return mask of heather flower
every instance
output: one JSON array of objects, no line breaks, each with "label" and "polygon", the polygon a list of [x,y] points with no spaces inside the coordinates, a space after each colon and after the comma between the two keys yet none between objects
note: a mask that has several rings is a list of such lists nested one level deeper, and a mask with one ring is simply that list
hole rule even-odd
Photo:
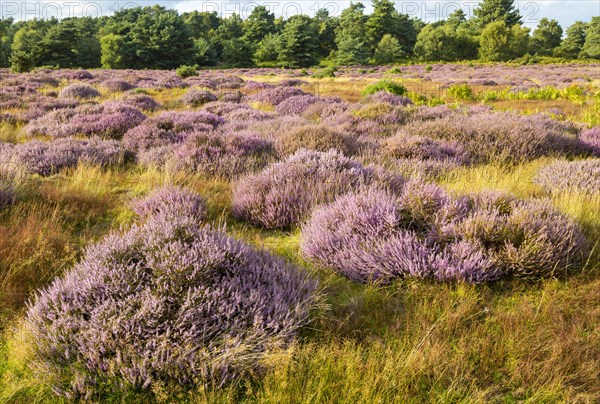
[{"label": "heather flower", "polygon": [[252,133],[236,132],[231,133],[211,131],[212,132],[200,132],[191,134],[179,148],[174,152],[174,167],[190,172],[199,172],[206,175],[233,178],[245,173],[258,171],[275,160],[276,155],[272,143],[259,137]]},{"label": "heather flower", "polygon": [[132,84],[126,81],[117,79],[110,79],[102,82],[100,85],[110,91],[115,92],[122,92],[130,90],[136,87]]},{"label": "heather flower", "polygon": [[185,105],[193,107],[199,107],[207,103],[217,101],[217,97],[212,93],[208,91],[204,90],[190,89],[179,99]]},{"label": "heather flower", "polygon": [[572,162],[562,161],[551,164],[541,169],[534,179],[534,182],[540,185],[548,192],[565,192],[572,191],[591,194],[600,192],[600,159],[587,159],[589,160],[574,161]]},{"label": "heather flower", "polygon": [[122,146],[118,141],[93,138],[82,140],[70,138],[62,138],[50,142],[32,141],[15,145],[9,148],[0,149],[0,166],[9,165],[21,167],[31,174],[36,174],[47,176],[57,172],[63,168],[74,167],[80,162],[84,162],[103,166],[121,163],[125,158]]},{"label": "heather flower", "polygon": [[166,186],[156,190],[148,196],[144,198],[134,200],[131,204],[131,208],[136,214],[142,218],[148,218],[152,216],[163,216],[165,221],[178,216],[185,216],[190,217],[198,221],[202,221],[206,215],[206,202],[201,196],[194,192],[183,188],[172,186]]},{"label": "heather flower", "polygon": [[123,138],[123,144],[129,150],[140,150],[150,148],[182,143],[192,132],[209,131],[224,122],[223,118],[206,111],[195,111],[193,112],[164,112],[154,117],[147,119],[140,125],[128,131]]},{"label": "heather flower", "polygon": [[288,98],[296,96],[306,95],[307,94],[297,87],[273,87],[261,91],[249,97],[251,101],[266,103],[276,106]]},{"label": "heather flower", "polygon": [[141,110],[148,111],[155,111],[159,109],[161,105],[151,97],[147,95],[142,94],[128,93],[121,101],[126,104],[130,105]]},{"label": "heather flower", "polygon": [[600,157],[600,125],[595,127],[587,130],[582,131],[579,137],[580,141],[590,148],[594,155]]},{"label": "heather flower", "polygon": [[83,105],[75,109],[62,109],[51,112],[29,123],[26,128],[26,133],[30,136],[48,135],[55,137],[64,137],[78,135],[91,136],[99,136],[107,138],[120,139],[127,131],[143,122],[146,118],[142,112],[135,108],[119,102],[108,102],[100,105]]},{"label": "heather flower", "polygon": [[358,146],[355,140],[351,137],[326,127],[313,125],[314,126],[305,126],[289,131],[285,131],[278,135],[275,141],[275,145],[280,156],[286,156],[294,153],[300,149],[305,149],[325,152],[331,149],[335,149],[346,155],[354,155],[358,150]]},{"label": "heather flower", "polygon": [[64,98],[85,99],[95,98],[101,95],[99,91],[92,87],[87,85],[81,84],[72,84],[60,90],[60,97]]},{"label": "heather flower", "polygon": [[283,115],[299,115],[304,111],[311,105],[320,100],[319,98],[309,94],[305,95],[299,95],[290,97],[284,100],[277,105],[276,110],[278,114]]},{"label": "heather flower", "polygon": [[403,107],[414,103],[407,97],[392,94],[386,91],[380,91],[370,95],[366,97],[366,101],[370,103],[385,103],[390,104],[394,106],[399,106]]},{"label": "heather flower", "polygon": [[269,354],[286,347],[293,341],[298,329],[307,323],[315,300],[316,282],[303,272],[281,260],[207,227],[198,228],[196,219],[180,214],[166,220],[163,216],[152,216],[141,225],[135,225],[125,232],[112,234],[87,249],[81,262],[39,294],[27,311],[26,323],[33,336],[36,372],[61,376],[52,379],[52,390],[67,398],[88,400],[127,386],[136,389],[149,390],[165,384],[176,384],[193,389],[210,386],[215,387],[260,373],[266,369]]},{"label": "heather flower", "polygon": [[253,224],[271,228],[286,228],[299,224],[311,211],[318,204],[331,202],[338,196],[369,185],[388,189],[396,187],[399,181],[398,176],[384,176],[375,169],[367,168],[334,150],[323,152],[300,150],[282,162],[272,164],[259,173],[243,177],[234,185],[232,214]]},{"label": "heather flower", "polygon": [[453,160],[459,165],[468,164],[470,160],[469,155],[458,142],[451,142],[431,139],[431,138],[419,136],[409,136],[404,133],[400,134],[385,141],[384,150],[384,154],[393,158],[406,159],[435,160]]}]

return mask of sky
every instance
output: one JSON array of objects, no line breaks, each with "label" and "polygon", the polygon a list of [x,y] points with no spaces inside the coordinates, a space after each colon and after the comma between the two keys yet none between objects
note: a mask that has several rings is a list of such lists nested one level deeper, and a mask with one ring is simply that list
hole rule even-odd
[{"label": "sky", "polygon": [[[303,0],[282,1],[278,0],[244,1],[201,1],[187,0],[155,1],[101,0],[96,1],[78,0],[44,0],[40,1],[20,0],[0,0],[0,17],[5,18],[12,17],[16,20],[57,17],[109,15],[120,9],[138,6],[146,6],[158,3],[168,8],[173,8],[181,12],[196,10],[203,11],[216,11],[225,18],[235,12],[245,17],[258,5],[265,5],[278,16],[290,16],[298,13],[313,15],[320,8],[328,8],[332,15],[337,15],[351,3],[347,1]],[[558,20],[564,29],[577,20],[588,21],[594,16],[600,16],[600,0],[569,0],[565,1],[543,0],[515,1],[523,17],[525,26],[535,28],[541,18],[545,17]],[[396,1],[396,9],[411,16],[415,16],[427,22],[431,22],[444,19],[460,6],[470,16],[480,1],[416,0],[414,1]],[[367,14],[372,10],[370,1],[363,1]]]}]

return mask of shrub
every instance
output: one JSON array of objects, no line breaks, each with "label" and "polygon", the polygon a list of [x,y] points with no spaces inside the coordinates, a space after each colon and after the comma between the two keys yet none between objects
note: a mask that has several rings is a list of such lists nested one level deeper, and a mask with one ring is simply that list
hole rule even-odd
[{"label": "shrub", "polygon": [[551,164],[541,169],[534,179],[534,182],[540,185],[548,192],[566,192],[571,191],[591,194],[600,192],[600,159],[585,160],[570,162],[562,161]]},{"label": "shrub", "polygon": [[297,96],[306,95],[306,93],[300,89],[296,87],[274,87],[265,89],[249,97],[251,101],[271,104],[272,105],[277,106],[278,104],[291,97]]},{"label": "shrub", "polygon": [[122,92],[130,90],[131,90],[136,87],[135,86],[128,82],[123,80],[113,79],[111,79],[101,82],[101,86],[113,92]]},{"label": "shrub", "polygon": [[193,107],[199,107],[209,102],[217,101],[217,97],[209,91],[204,90],[190,89],[179,99],[185,105]]},{"label": "shrub", "polygon": [[294,130],[284,132],[277,137],[275,141],[275,146],[278,153],[282,156],[286,156],[292,154],[301,149],[315,150],[325,152],[331,149],[335,149],[346,155],[351,155],[356,154],[358,150],[358,146],[355,140],[351,137],[329,128],[322,126],[304,126]]},{"label": "shrub", "polygon": [[441,281],[458,280],[473,283],[493,281],[505,276],[536,278],[548,276],[580,262],[587,246],[580,230],[572,220],[556,211],[547,201],[521,201],[505,194],[485,193],[467,197],[454,198],[446,195],[438,186],[410,180],[398,196],[379,190],[367,190],[339,197],[334,202],[316,209],[301,231],[301,251],[304,256],[321,266],[332,269],[358,282],[388,282],[400,277],[432,277]]},{"label": "shrub", "polygon": [[266,368],[269,355],[292,342],[299,328],[307,323],[309,312],[315,301],[316,282],[304,273],[281,260],[207,227],[198,228],[195,218],[177,215],[168,220],[152,216],[142,225],[136,225],[121,234],[113,234],[87,249],[81,262],[39,294],[28,310],[26,320],[33,337],[36,369],[43,376],[53,373],[52,390],[71,399],[88,399],[128,388],[150,390],[167,385],[182,385],[194,390],[203,386],[215,387],[260,373]]},{"label": "shrub", "polygon": [[162,216],[164,220],[168,220],[174,217],[183,216],[190,217],[197,221],[202,221],[206,215],[206,203],[204,199],[196,193],[186,189],[174,186],[166,186],[156,190],[149,195],[143,198],[134,200],[131,204],[131,208],[139,217],[148,219],[153,216]]},{"label": "shrub", "polygon": [[122,100],[123,103],[130,105],[141,110],[148,111],[155,111],[159,109],[161,105],[151,97],[147,95],[141,94],[132,93],[128,93]]},{"label": "shrub", "polygon": [[367,96],[382,91],[399,96],[403,96],[407,94],[407,89],[402,84],[389,80],[382,80],[375,83],[369,85],[363,90],[362,95]]},{"label": "shrub", "polygon": [[594,155],[600,157],[600,126],[596,127],[582,131],[579,138],[581,142],[588,146],[592,151]]},{"label": "shrub", "polygon": [[481,112],[476,113],[444,112],[444,117],[423,122],[416,120],[402,128],[401,132],[406,135],[426,137],[458,143],[478,162],[485,162],[496,161],[506,163],[516,163],[531,160],[542,156],[558,154],[575,155],[589,153],[589,149],[580,140],[576,139],[571,128],[567,123],[557,122],[545,116],[529,116],[525,117],[512,113]]},{"label": "shrub", "polygon": [[337,71],[338,70],[336,66],[331,66],[323,69],[319,72],[314,74],[313,77],[318,78],[334,78]]},{"label": "shrub", "polygon": [[198,65],[188,66],[190,65],[182,65],[176,69],[176,74],[180,77],[184,79],[189,77],[196,76],[198,75],[197,71],[198,69]]},{"label": "shrub", "polygon": [[475,97],[473,90],[468,84],[457,84],[450,86],[447,90],[447,94],[451,97],[457,100],[473,100]]},{"label": "shrub", "polygon": [[387,156],[400,159],[440,160],[452,160],[459,164],[467,164],[471,161],[469,155],[459,143],[455,142],[442,141],[420,136],[407,136],[404,132],[400,134],[388,139],[384,143],[384,154]]},{"label": "shrub", "polygon": [[390,104],[394,106],[404,106],[411,105],[414,103],[407,97],[392,94],[386,91],[378,91],[366,97],[367,102],[372,103],[385,103]]},{"label": "shrub", "polygon": [[263,139],[252,133],[237,132],[227,133],[213,131],[193,133],[184,142],[174,153],[174,167],[190,172],[199,172],[207,175],[218,176],[226,178],[233,178],[245,173],[258,171],[275,160],[276,156],[273,144],[269,141]]},{"label": "shrub", "polygon": [[71,84],[61,90],[59,95],[63,98],[82,99],[87,99],[99,97],[101,95],[99,91],[92,87],[88,85],[80,84]]},{"label": "shrub", "polygon": [[310,212],[315,205],[332,201],[335,197],[367,185],[372,185],[395,190],[402,182],[402,178],[373,168],[366,168],[357,162],[346,157],[334,150],[323,152],[300,150],[282,162],[272,164],[259,173],[242,178],[234,185],[232,210],[235,216],[246,220],[253,224],[269,228],[287,228],[299,224]]},{"label": "shrub", "polygon": [[0,211],[14,203],[16,197],[12,179],[9,173],[4,172],[4,170],[0,169]]},{"label": "shrub", "polygon": [[49,142],[33,141],[22,143],[0,150],[0,165],[10,165],[24,168],[28,173],[48,176],[64,168],[76,166],[80,161],[98,165],[111,165],[123,162],[125,155],[120,142],[113,140],[103,140],[96,138],[82,140],[70,138],[62,138]]},{"label": "shrub", "polygon": [[209,131],[213,129],[224,122],[223,118],[206,111],[182,112],[170,112],[162,113],[145,121],[140,125],[128,131],[123,138],[123,144],[127,149],[136,151],[150,148],[182,143],[192,132]]},{"label": "shrub", "polygon": [[108,138],[119,139],[130,129],[142,123],[147,117],[136,108],[120,102],[108,102],[100,105],[83,105],[75,109],[64,109],[53,111],[29,123],[26,128],[26,133],[30,136],[47,135],[55,137],[64,137],[82,135],[90,137],[97,136]]},{"label": "shrub", "polygon": [[278,114],[283,115],[299,115],[304,111],[311,105],[319,101],[321,99],[319,98],[308,94],[306,95],[293,96],[286,99],[277,105],[276,110]]}]

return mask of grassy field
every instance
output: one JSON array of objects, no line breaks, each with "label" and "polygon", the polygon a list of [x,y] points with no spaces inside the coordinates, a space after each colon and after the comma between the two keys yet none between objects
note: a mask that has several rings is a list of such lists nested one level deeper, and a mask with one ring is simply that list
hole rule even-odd
[{"label": "grassy field", "polygon": [[[360,285],[324,270],[315,269],[324,286],[325,305],[295,345],[274,358],[271,370],[251,381],[219,390],[184,391],[168,384],[149,392],[123,390],[119,396],[97,397],[98,402],[208,402],[323,403],[460,402],[469,403],[510,402],[548,402],[591,403],[600,401],[600,245],[596,245],[583,267],[571,273],[558,274],[556,278],[530,282],[520,280],[481,285],[435,283],[431,281],[401,280],[387,286]],[[299,255],[299,231],[285,232],[260,229],[237,220],[230,214],[231,191],[229,181],[175,172],[146,169],[130,164],[121,167],[103,168],[83,164],[49,177],[30,176],[19,183],[19,202],[0,213],[0,357],[0,403],[61,402],[49,387],[52,375],[45,379],[35,375],[30,368],[32,353],[28,337],[20,322],[27,302],[34,292],[68,269],[81,257],[84,247],[115,229],[132,224],[133,216],[127,205],[130,200],[164,184],[184,185],[200,193],[208,202],[210,223],[227,229],[228,234],[266,249],[298,265],[311,268]],[[491,164],[459,168],[438,181],[445,189],[457,194],[487,189],[506,190],[522,198],[549,196],[531,181],[537,170],[555,160],[544,158],[510,167]],[[600,194],[589,195],[563,192],[550,195],[553,205],[579,222],[589,240],[600,241]],[[590,105],[560,99],[556,101],[497,101],[491,105],[531,112],[562,106],[575,121],[591,111]],[[339,79],[334,86],[320,85],[320,94],[335,95],[354,102],[368,81]],[[2,141],[23,141],[20,125],[3,126],[0,131]],[[167,105],[182,94],[179,90],[151,92],[157,101]]]}]

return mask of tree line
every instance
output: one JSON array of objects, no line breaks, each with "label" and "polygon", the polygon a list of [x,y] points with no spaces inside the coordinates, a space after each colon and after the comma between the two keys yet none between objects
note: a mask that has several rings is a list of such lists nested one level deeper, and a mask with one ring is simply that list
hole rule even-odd
[{"label": "tree line", "polygon": [[565,36],[558,21],[542,18],[533,33],[522,25],[522,18],[512,0],[484,0],[475,10],[471,19],[459,8],[445,20],[428,24],[397,11],[391,0],[373,0],[373,12],[367,16],[363,3],[352,3],[338,16],[333,16],[324,8],[313,16],[295,15],[288,18],[277,17],[264,6],[256,6],[245,20],[236,14],[223,19],[215,12],[187,12],[182,14],[160,6],[131,8],[119,11],[112,16],[20,21],[0,20],[0,66],[23,72],[40,66],[125,69],[171,69],[183,65],[235,67],[308,67],[318,65],[347,65],[386,64],[409,61],[456,61],[463,60],[508,61],[528,55],[553,56],[568,59],[600,59],[600,17],[593,17],[589,23],[579,21],[567,28]]}]

